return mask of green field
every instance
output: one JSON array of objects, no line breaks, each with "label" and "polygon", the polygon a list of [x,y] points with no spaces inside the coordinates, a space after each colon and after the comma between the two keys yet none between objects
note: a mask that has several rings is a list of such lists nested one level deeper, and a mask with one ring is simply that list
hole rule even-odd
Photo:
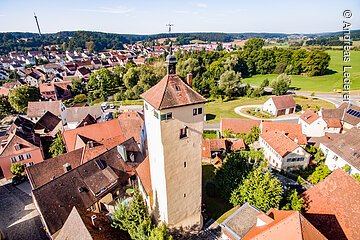
[{"label": "green field", "polygon": [[[327,52],[331,57],[329,69],[337,72],[332,74],[322,76],[306,77],[307,76],[293,75],[292,78],[292,83],[291,87],[296,88],[301,91],[328,92],[332,92],[337,89],[342,89],[343,77],[343,66],[346,65],[343,61],[342,54],[343,54],[341,50],[329,50],[325,52]],[[346,64],[352,66],[350,70],[351,77],[350,78],[352,82],[351,86],[351,90],[360,90],[360,51],[351,51],[351,62]],[[255,75],[250,78],[243,79],[244,82],[255,85],[260,85],[263,80],[267,77],[270,81],[278,76],[275,74],[268,74],[266,75]]]}]

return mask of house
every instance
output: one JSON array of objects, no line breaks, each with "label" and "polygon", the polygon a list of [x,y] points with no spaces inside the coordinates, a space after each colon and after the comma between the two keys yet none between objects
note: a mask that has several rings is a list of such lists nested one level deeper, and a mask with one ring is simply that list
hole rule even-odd
[{"label": "house", "polygon": [[359,202],[360,196],[360,183],[341,169],[337,169],[322,181],[306,191],[302,195],[305,201],[304,205],[305,207],[304,215],[307,220],[320,231],[323,235],[329,239],[344,240],[356,240],[360,239],[360,225],[358,224],[360,220],[360,206]]},{"label": "house", "polygon": [[243,139],[227,139],[230,141],[231,145],[231,150],[232,152],[241,151],[246,149],[246,146]]},{"label": "house", "polygon": [[261,133],[264,133],[272,131],[281,132],[283,133],[295,142],[304,147],[307,143],[307,139],[306,135],[302,133],[302,129],[300,124],[292,123],[288,123],[272,121],[273,122],[261,122],[260,127]]},{"label": "house", "polygon": [[0,138],[1,142],[0,151],[0,176],[3,176],[7,179],[11,179],[13,175],[10,170],[11,166],[16,163],[21,163],[26,166],[30,166],[37,163],[42,162],[44,158],[39,141],[35,141],[35,137],[32,131],[34,125],[31,121],[19,116],[11,126],[6,135]]},{"label": "house", "polygon": [[276,96],[272,97],[266,101],[263,105],[263,111],[269,112],[271,114],[275,116],[279,116],[289,114],[291,114],[295,112],[296,104],[294,100],[292,95],[284,95],[280,96]]},{"label": "house", "polygon": [[65,119],[65,114],[66,108],[64,104],[60,101],[39,101],[37,102],[28,102],[27,113],[27,117],[33,121],[35,122],[36,121],[41,117],[48,111],[52,113],[56,116],[62,119]]},{"label": "house", "polygon": [[268,131],[261,134],[259,139],[260,145],[263,149],[265,158],[272,167],[279,170],[289,170],[302,168],[306,168],[309,163],[310,155],[297,143],[281,131]]},{"label": "house", "polygon": [[340,121],[344,131],[345,130],[346,131],[353,128],[353,127],[360,128],[360,107],[350,103],[342,103],[338,108],[334,109],[322,109],[320,110],[320,114],[323,118],[325,121],[329,121],[333,125],[338,126]]},{"label": "house", "polygon": [[259,120],[255,120],[236,118],[221,118],[220,123],[220,128],[222,135],[224,135],[224,131],[228,129],[230,129],[232,133],[236,134],[243,133],[247,133],[251,131],[251,130],[254,126],[259,127],[260,127],[261,121]]},{"label": "house", "polygon": [[[117,145],[91,160],[86,162],[75,168],[73,168],[66,163],[63,170],[67,172],[57,177],[43,185],[33,190],[33,200],[42,220],[45,229],[52,239],[56,238],[63,226],[66,220],[74,207],[95,212],[112,212],[117,199],[124,196],[127,188],[133,187],[135,176],[135,170],[144,158],[135,140],[132,138],[124,142]],[[49,198],[50,194],[53,197]]]},{"label": "house", "polygon": [[327,240],[327,238],[309,221],[300,213],[297,211],[292,210],[288,211],[271,208],[267,213],[259,212],[257,215],[256,224],[245,236],[242,240],[287,240],[291,239],[308,240]]},{"label": "house", "polygon": [[0,80],[8,80],[9,78],[9,74],[4,70],[0,68]]},{"label": "house", "polygon": [[320,143],[320,148],[326,157],[325,163],[332,171],[336,169],[341,168],[347,165],[350,167],[349,173],[351,174],[360,173],[360,129],[354,128],[345,133],[337,135],[332,141],[328,142]]},{"label": "house", "polygon": [[154,199],[152,188],[151,176],[150,167],[150,161],[148,155],[141,164],[136,168],[136,172],[138,184],[140,192],[145,193],[143,196],[144,199],[146,204],[151,209],[154,203],[153,201]]},{"label": "house", "polygon": [[300,124],[302,129],[302,132],[308,137],[319,137],[324,136],[328,126],[327,122],[324,121],[323,118],[311,110],[306,110],[300,117],[298,121],[298,124]]},{"label": "house", "polygon": [[30,86],[39,87],[40,81],[40,80],[42,77],[42,76],[34,71],[32,71],[25,77],[24,82],[25,82]]},{"label": "house", "polygon": [[46,100],[56,100],[56,96],[54,84],[51,82],[47,83],[45,83],[39,84],[39,90],[42,98]]},{"label": "house", "polygon": [[35,124],[33,129],[34,133],[40,136],[46,136],[55,137],[58,132],[62,132],[63,130],[62,120],[51,112],[47,111]]},{"label": "house", "polygon": [[221,230],[221,235],[222,239],[227,240],[238,240],[243,239],[250,230],[256,225],[257,221],[257,215],[262,211],[248,203],[245,203],[240,207],[232,214],[220,224]]},{"label": "house", "polygon": [[229,142],[225,139],[214,139],[204,138],[202,142],[202,155],[203,159],[207,159],[214,158],[217,156],[221,157],[219,158],[223,158],[225,157],[227,153]]},{"label": "house", "polygon": [[74,129],[80,126],[90,125],[91,124],[104,121],[105,115],[104,111],[103,110],[100,106],[86,106],[82,107],[74,107],[68,108],[66,109],[65,120],[66,124],[67,122],[66,129]]},{"label": "house", "polygon": [[91,72],[92,71],[85,67],[80,67],[76,70],[75,75],[77,77],[83,79],[88,79]]},{"label": "house", "polygon": [[55,239],[60,240],[66,239],[69,240],[102,240],[106,239],[121,240],[126,240],[130,239],[130,235],[126,231],[111,227],[111,222],[108,216],[103,213],[96,213],[73,207],[58,235]]}]

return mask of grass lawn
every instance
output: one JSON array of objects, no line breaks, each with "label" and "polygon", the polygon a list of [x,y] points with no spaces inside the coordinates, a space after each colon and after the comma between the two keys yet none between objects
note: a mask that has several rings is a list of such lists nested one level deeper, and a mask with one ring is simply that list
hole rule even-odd
[{"label": "grass lawn", "polygon": [[[244,118],[234,112],[234,108],[239,106],[250,105],[258,105],[262,104],[272,96],[261,96],[263,97],[255,98],[241,97],[234,100],[230,100],[225,102],[218,100],[211,101],[205,104],[205,111],[207,115],[207,123],[216,123],[220,122],[220,118]],[[334,105],[326,101],[319,99],[315,99],[308,97],[298,96],[294,96],[294,99],[297,104],[302,106],[303,110],[310,108],[315,110],[319,107],[328,108],[335,108]]]},{"label": "grass lawn", "polygon": [[274,118],[273,115],[270,114],[266,112],[261,111],[261,109],[255,108],[243,108],[245,109],[241,109],[241,112],[255,117],[260,118],[267,119]]},{"label": "grass lawn", "polygon": [[[329,69],[337,72],[332,74],[322,76],[306,77],[308,76],[292,75],[292,83],[291,87],[295,88],[301,91],[328,92],[332,92],[336,89],[342,89],[343,77],[343,66],[346,65],[353,67],[349,71],[351,75],[350,77],[351,81],[351,90],[360,90],[360,51],[351,51],[351,62],[347,63],[343,62],[342,54],[343,54],[341,50],[329,50],[325,52],[327,52],[331,58],[329,66]],[[271,81],[277,77],[277,74],[267,74],[265,75],[255,75],[249,78],[245,78],[243,82],[255,85],[260,85],[263,80],[267,78]]]},{"label": "grass lawn", "polygon": [[207,214],[212,218],[216,220],[221,216],[232,208],[231,204],[225,200],[219,197],[212,197],[208,196],[205,190],[206,183],[210,181],[214,178],[214,171],[215,169],[213,165],[205,163],[203,163],[202,168],[202,175],[203,201],[206,205],[207,210]]}]

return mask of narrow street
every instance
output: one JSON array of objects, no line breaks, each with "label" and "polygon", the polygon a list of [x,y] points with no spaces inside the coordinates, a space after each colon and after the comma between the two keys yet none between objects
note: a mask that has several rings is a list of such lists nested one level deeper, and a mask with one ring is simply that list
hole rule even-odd
[{"label": "narrow street", "polygon": [[[27,193],[12,185],[4,179],[0,179],[0,228],[5,234],[8,240],[38,240],[47,239],[45,232],[42,228],[42,224],[38,213],[32,201],[31,196]],[[21,187],[23,189],[29,189],[28,182],[24,182]]]}]

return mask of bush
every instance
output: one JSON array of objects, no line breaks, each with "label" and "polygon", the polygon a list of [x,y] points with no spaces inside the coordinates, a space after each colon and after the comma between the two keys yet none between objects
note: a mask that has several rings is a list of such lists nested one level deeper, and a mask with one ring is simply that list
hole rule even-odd
[{"label": "bush", "polygon": [[78,94],[80,95],[76,95],[74,98],[74,102],[77,103],[82,103],[87,101],[87,96],[84,94]]},{"label": "bush", "polygon": [[16,163],[12,165],[10,170],[12,174],[17,175],[15,176],[19,176],[23,174],[25,170],[25,166],[23,164],[19,163]]},{"label": "bush", "polygon": [[122,99],[122,93],[119,92],[114,95],[114,100],[117,101],[121,101]]}]

